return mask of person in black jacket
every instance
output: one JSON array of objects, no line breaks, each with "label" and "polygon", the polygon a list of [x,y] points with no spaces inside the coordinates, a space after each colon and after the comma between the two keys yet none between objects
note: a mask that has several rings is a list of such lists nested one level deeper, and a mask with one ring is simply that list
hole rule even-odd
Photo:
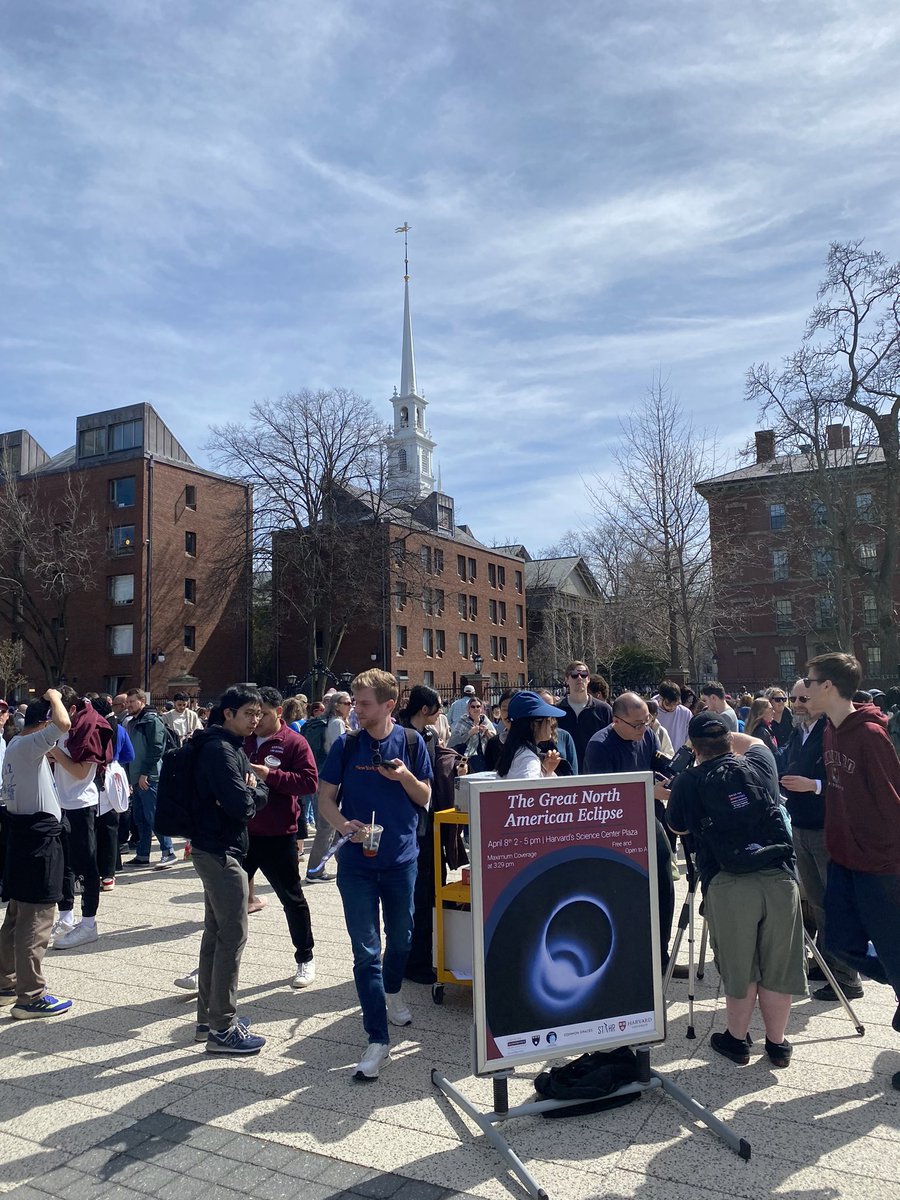
[{"label": "person in black jacket", "polygon": [[243,686],[232,686],[222,695],[218,706],[221,723],[195,733],[190,743],[195,752],[192,845],[192,862],[203,884],[205,903],[205,917],[198,972],[198,1007],[196,1041],[206,1041],[206,1052],[233,1055],[258,1054],[266,1039],[251,1034],[235,1014],[240,961],[247,938],[248,877],[242,866],[249,847],[247,823],[266,802],[266,789],[258,783],[243,748],[243,740],[254,733],[263,710],[259,691]]},{"label": "person in black jacket", "polygon": [[23,729],[8,746],[3,768],[3,794],[8,841],[1,898],[9,903],[0,934],[0,1005],[12,1005],[13,1018],[39,1018],[57,1015],[70,1009],[72,1001],[58,999],[47,992],[41,966],[50,938],[56,907],[63,895],[62,814],[47,753],[71,727],[70,717],[58,691],[50,688],[41,700],[28,704]]},{"label": "person in black jacket", "polygon": [[[823,759],[823,736],[826,720],[825,716],[813,710],[811,697],[801,678],[791,690],[794,727],[782,754],[780,783],[791,819],[798,874],[816,925],[818,949],[847,997],[855,1000],[864,996],[860,976],[855,970],[825,951],[825,926],[824,897],[829,857],[826,849],[824,832],[827,773]],[[812,994],[816,1000],[836,1003],[839,998],[829,983]]]},{"label": "person in black jacket", "polygon": [[569,664],[566,670],[567,697],[559,704],[565,715],[558,719],[558,727],[567,731],[575,742],[580,774],[584,772],[584,758],[587,744],[595,733],[612,723],[612,710],[608,703],[594,698],[588,693],[589,671],[584,662],[576,661]]}]

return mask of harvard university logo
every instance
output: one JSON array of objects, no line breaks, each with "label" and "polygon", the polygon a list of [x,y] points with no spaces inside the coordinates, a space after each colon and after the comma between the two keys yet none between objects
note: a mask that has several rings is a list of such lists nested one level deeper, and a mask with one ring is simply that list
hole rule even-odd
[{"label": "harvard university logo", "polygon": [[534,1046],[539,1045],[541,1039],[540,1035],[532,1035],[531,1039]]},{"label": "harvard university logo", "polygon": [[618,1023],[619,1030],[624,1032],[626,1028],[626,1024],[627,1024],[625,1020],[620,1020]]}]

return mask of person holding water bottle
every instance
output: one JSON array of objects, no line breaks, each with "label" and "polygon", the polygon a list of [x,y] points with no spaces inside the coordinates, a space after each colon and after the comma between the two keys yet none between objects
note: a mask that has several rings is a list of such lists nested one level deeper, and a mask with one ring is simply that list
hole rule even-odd
[{"label": "person holding water bottle", "polygon": [[[338,737],[319,773],[318,814],[347,840],[337,852],[337,884],[353,949],[354,976],[369,1044],[353,1076],[360,1082],[377,1080],[381,1066],[391,1058],[388,1024],[409,1025],[413,1018],[400,993],[411,942],[413,922],[413,898],[417,869],[419,812],[430,805],[432,769],[424,741],[418,733],[395,724],[391,718],[400,692],[394,675],[373,668],[357,676],[352,683],[360,729]],[[380,933],[382,919],[386,935],[383,956]]]}]

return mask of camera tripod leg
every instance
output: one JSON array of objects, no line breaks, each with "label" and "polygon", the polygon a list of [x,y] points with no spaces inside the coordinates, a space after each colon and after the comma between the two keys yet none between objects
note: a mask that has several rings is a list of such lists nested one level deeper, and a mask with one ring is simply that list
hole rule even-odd
[{"label": "camera tripod leg", "polygon": [[866,1028],[860,1022],[854,1010],[818,948],[808,932],[804,929],[804,940],[806,945],[825,975],[827,981],[835,993],[859,1035],[863,1036]]},{"label": "camera tripod leg", "polygon": [[688,1024],[686,1034],[686,1038],[693,1041],[696,1037],[694,1022],[695,962],[694,946],[695,942],[694,935],[694,911],[695,893],[692,889],[688,894],[689,913],[688,936],[689,977],[688,986]]}]

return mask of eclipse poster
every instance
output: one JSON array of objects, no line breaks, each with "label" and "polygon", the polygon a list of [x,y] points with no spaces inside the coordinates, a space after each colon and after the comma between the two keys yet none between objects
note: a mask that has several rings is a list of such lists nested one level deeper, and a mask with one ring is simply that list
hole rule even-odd
[{"label": "eclipse poster", "polygon": [[473,786],[470,804],[472,855],[472,904],[475,935],[474,986],[476,1074],[585,1051],[662,1040],[665,1034],[656,878],[656,831],[650,773],[525,780],[492,780]]}]

